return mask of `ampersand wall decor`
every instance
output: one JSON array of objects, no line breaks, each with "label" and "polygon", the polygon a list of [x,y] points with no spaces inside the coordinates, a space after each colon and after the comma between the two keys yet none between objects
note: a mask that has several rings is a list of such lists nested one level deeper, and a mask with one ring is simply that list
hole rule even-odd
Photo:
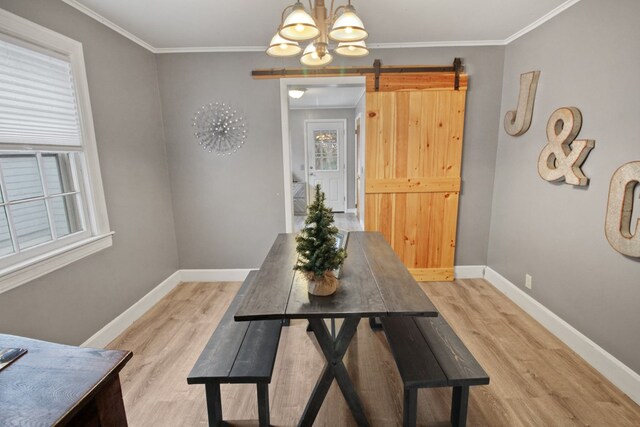
[{"label": "ampersand wall decor", "polygon": [[595,144],[595,140],[575,140],[581,128],[582,118],[580,110],[575,107],[562,107],[553,112],[547,124],[546,130],[548,142],[541,152],[538,162],[538,172],[543,179],[551,182],[564,180],[568,184],[579,186],[588,186],[589,179],[582,173],[581,166]]},{"label": "ampersand wall decor", "polygon": [[633,209],[634,199],[633,201],[635,187],[640,185],[640,161],[634,161],[626,164],[622,166],[613,174],[610,185],[605,224],[605,232],[607,239],[612,247],[617,251],[625,255],[632,257],[640,257],[640,218],[636,224],[635,234],[631,234],[631,220]]},{"label": "ampersand wall decor", "polygon": [[519,136],[527,132],[531,124],[532,117],[535,98],[540,71],[532,71],[530,72],[521,74],[520,79],[520,89],[518,101],[517,110],[512,110],[507,112],[504,119],[504,127],[506,132],[510,135],[515,136]]}]

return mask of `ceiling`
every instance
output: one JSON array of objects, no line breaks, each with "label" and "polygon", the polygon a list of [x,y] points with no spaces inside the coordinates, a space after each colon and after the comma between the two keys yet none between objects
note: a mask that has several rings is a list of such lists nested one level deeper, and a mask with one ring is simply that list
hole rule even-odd
[{"label": "ceiling", "polygon": [[[282,10],[295,0],[61,0],[105,24],[150,50],[158,53],[189,51],[262,51],[277,29]],[[396,0],[353,0],[352,2],[371,35],[367,41],[370,47],[397,47],[495,45],[506,44],[556,15],[580,0]],[[335,5],[345,4],[347,0],[336,0]],[[324,2],[329,7],[330,1]]]}]

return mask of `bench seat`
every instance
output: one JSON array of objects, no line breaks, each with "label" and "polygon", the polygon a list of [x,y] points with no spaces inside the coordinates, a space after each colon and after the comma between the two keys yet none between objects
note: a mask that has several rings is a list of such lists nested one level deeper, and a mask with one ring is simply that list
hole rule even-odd
[{"label": "bench seat", "polygon": [[234,321],[234,315],[243,297],[255,278],[257,271],[252,271],[248,275],[201,354],[187,378],[188,384],[205,384],[207,407],[210,427],[222,425],[222,411],[220,391],[220,384],[241,383],[255,383],[257,387],[259,420],[260,427],[269,426],[269,410],[268,387],[272,376],[282,325],[282,320],[245,321],[239,322]]},{"label": "bench seat", "polygon": [[469,391],[470,386],[489,384],[489,377],[453,330],[442,316],[436,317],[382,317],[382,324],[404,385],[404,416],[403,425],[407,427],[416,425],[417,404],[417,388],[453,387],[451,414],[451,425],[456,426],[465,426]]}]

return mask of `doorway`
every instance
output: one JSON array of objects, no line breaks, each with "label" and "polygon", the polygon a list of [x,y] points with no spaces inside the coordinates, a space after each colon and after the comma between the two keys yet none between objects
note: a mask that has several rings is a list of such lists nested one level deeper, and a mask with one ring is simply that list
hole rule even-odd
[{"label": "doorway", "polygon": [[[333,210],[350,223],[359,224],[356,215],[356,176],[355,117],[359,114],[364,117],[365,101],[365,77],[318,77],[316,78],[284,78],[280,80],[283,151],[283,164],[285,219],[285,230],[292,233],[304,218],[308,202],[313,199],[313,185],[319,181]],[[299,89],[303,94],[301,98],[290,98],[289,89]],[[336,152],[333,151],[332,138],[334,130],[336,139]],[[314,134],[325,142],[312,143]],[[339,137],[342,132],[344,148],[340,149]]]}]

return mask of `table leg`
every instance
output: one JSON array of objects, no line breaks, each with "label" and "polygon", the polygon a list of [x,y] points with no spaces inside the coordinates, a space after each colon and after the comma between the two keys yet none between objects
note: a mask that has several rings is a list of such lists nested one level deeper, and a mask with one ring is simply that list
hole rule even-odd
[{"label": "table leg", "polygon": [[369,426],[362,404],[355,389],[342,360],[354,335],[355,335],[360,318],[346,318],[334,342],[323,320],[324,319],[308,319],[327,362],[322,374],[317,382],[298,426],[311,426],[314,421],[333,380],[335,378],[356,421],[359,426]]},{"label": "table leg", "polygon": [[218,427],[222,425],[222,412],[221,397],[220,384],[216,383],[207,383],[205,385],[206,401],[208,417],[209,426]]}]

